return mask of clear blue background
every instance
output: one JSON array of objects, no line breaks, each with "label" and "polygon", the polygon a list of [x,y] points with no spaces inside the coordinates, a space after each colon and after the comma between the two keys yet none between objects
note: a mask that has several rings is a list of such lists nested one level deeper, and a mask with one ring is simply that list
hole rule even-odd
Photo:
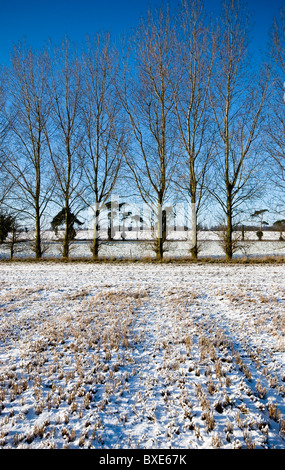
[{"label": "clear blue background", "polygon": [[[14,44],[21,40],[25,39],[28,44],[36,48],[41,48],[47,40],[51,39],[53,43],[57,43],[66,35],[73,41],[81,45],[87,34],[92,35],[101,30],[110,31],[114,39],[124,32],[128,32],[137,25],[140,17],[146,14],[148,6],[159,6],[161,2],[156,0],[49,0],[0,0],[0,63],[9,63],[9,55]],[[285,4],[284,0],[248,0],[248,6],[252,10],[255,26],[253,31],[254,47],[257,49],[266,47],[269,29],[273,21],[273,17],[277,15],[281,6]],[[220,0],[204,0],[207,11],[212,10],[216,16],[219,9]],[[171,0],[167,2],[173,7],[181,2],[178,0]]]}]

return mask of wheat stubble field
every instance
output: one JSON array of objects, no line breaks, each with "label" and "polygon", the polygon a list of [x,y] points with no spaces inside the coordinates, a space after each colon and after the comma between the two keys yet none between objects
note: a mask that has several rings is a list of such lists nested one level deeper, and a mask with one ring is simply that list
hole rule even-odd
[{"label": "wheat stubble field", "polygon": [[2,263],[0,267],[0,448],[95,449],[196,449],[213,448],[234,449],[285,448],[285,278],[283,265],[154,264],[140,263],[93,264],[83,263]]}]

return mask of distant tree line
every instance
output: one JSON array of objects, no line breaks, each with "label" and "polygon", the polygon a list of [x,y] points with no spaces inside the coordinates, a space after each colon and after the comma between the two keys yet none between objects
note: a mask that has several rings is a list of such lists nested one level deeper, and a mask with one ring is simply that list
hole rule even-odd
[{"label": "distant tree line", "polygon": [[183,0],[175,12],[168,6],[148,11],[134,32],[116,46],[112,42],[110,33],[99,33],[85,41],[84,48],[72,43],[65,37],[59,45],[33,50],[23,42],[16,44],[12,52],[10,65],[0,70],[0,214],[7,222],[28,221],[34,231],[33,250],[38,260],[44,253],[43,228],[47,223],[56,230],[63,226],[62,257],[70,257],[70,244],[75,234],[74,224],[82,222],[81,216],[88,207],[93,211],[93,240],[91,249],[94,260],[98,258],[100,244],[99,221],[102,208],[107,208],[115,191],[126,201],[136,197],[149,206],[155,217],[154,248],[158,260],[163,258],[166,239],[167,205],[176,201],[186,201],[191,205],[192,257],[198,257],[197,229],[205,214],[216,212],[217,224],[222,220],[225,231],[225,253],[227,260],[233,257],[233,228],[249,218],[254,208],[266,203],[275,209],[279,229],[283,229],[285,177],[285,108],[283,83],[285,75],[285,9],[281,10],[272,27],[264,57],[258,60],[250,54],[252,26],[249,9],[239,0],[227,0],[222,3],[220,17],[214,20],[205,9],[202,0]]}]

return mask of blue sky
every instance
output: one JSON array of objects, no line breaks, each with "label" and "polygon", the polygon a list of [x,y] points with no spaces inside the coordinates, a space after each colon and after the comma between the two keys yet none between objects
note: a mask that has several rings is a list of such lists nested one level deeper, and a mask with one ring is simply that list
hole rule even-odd
[{"label": "blue sky", "polygon": [[[15,43],[25,38],[26,42],[33,47],[40,49],[49,38],[56,44],[66,35],[73,41],[81,43],[87,34],[92,35],[101,30],[110,31],[115,37],[129,30],[137,25],[139,18],[145,14],[148,6],[160,5],[160,0],[47,0],[0,0],[0,63],[8,64],[10,51]],[[254,36],[256,49],[266,47],[267,34],[272,22],[273,17],[277,14],[281,6],[285,4],[285,0],[248,0],[248,5],[253,12],[255,24]],[[215,0],[204,0],[207,10],[213,10],[217,13],[219,1]],[[169,3],[173,6],[178,4],[180,0],[170,0]]]}]

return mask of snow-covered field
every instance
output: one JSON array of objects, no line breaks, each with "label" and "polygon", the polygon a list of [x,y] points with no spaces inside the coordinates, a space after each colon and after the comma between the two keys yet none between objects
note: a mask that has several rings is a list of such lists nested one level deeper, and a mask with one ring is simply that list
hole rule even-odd
[{"label": "snow-covered field", "polygon": [[247,448],[285,448],[285,265],[246,265],[112,264],[6,263],[0,262],[0,448],[126,448],[130,449]]},{"label": "snow-covered field", "polygon": [[[121,233],[117,233],[113,242],[106,242],[107,233],[102,233],[103,242],[100,248],[99,257],[104,258],[132,259],[135,258],[140,259],[144,257],[156,257],[151,248],[151,233],[145,232],[126,232],[126,238],[124,242],[121,238]],[[239,242],[234,257],[243,257],[285,256],[285,241],[279,241],[280,232],[264,232],[264,236],[262,241],[258,241],[255,232],[246,232],[244,241]],[[166,250],[165,257],[180,258],[190,257],[191,239],[191,231],[189,232],[174,232],[170,233],[169,238],[165,245]],[[219,257],[223,258],[225,256],[217,232],[209,231],[199,232],[198,238],[199,242],[199,257]],[[91,252],[90,247],[93,234],[93,230],[82,230],[77,233],[76,240],[71,245],[71,257],[76,258],[91,258]],[[57,238],[52,231],[43,232],[43,245],[48,249],[44,254],[44,258],[61,258],[62,243],[58,239],[64,235],[60,232]],[[30,241],[15,246],[15,257],[19,258],[34,257]],[[10,255],[9,250],[9,244],[2,244],[0,247],[0,259],[9,259]],[[33,231],[27,234],[23,233],[22,237],[32,241],[34,237]],[[235,233],[233,237],[241,237],[240,233]]]}]

